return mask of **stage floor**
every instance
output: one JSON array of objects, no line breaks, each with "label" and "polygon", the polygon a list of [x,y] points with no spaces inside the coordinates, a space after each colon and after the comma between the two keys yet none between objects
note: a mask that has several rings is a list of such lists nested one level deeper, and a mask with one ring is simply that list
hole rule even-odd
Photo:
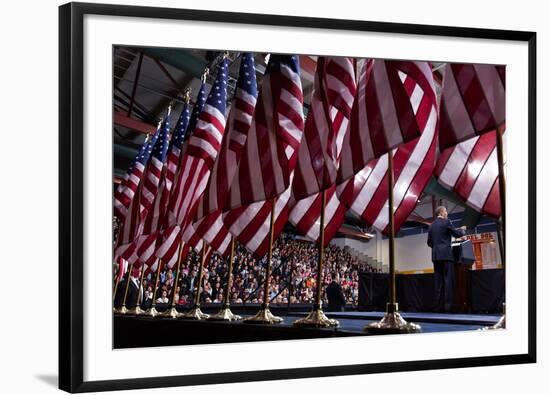
[{"label": "stage floor", "polygon": [[[338,328],[296,328],[292,325],[295,320],[305,316],[307,312],[289,312],[285,314],[279,314],[284,320],[281,324],[271,325],[245,324],[240,321],[232,322],[190,321],[178,319],[125,316],[114,316],[113,344],[115,348],[152,347],[164,346],[261,341],[357,336],[374,336],[364,333],[364,327],[372,322],[376,322],[383,316],[383,312],[347,312],[325,313],[331,318],[336,318],[340,324]],[[427,313],[405,313],[401,315],[407,320],[421,325],[423,333],[445,332],[478,330],[483,327],[495,324],[501,316],[493,315],[445,314]]]}]

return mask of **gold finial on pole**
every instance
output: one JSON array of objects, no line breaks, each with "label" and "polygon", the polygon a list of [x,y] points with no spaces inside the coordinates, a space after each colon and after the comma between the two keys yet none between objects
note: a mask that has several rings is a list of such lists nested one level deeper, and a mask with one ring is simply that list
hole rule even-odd
[{"label": "gold finial on pole", "polygon": [[191,99],[191,88],[186,88],[186,89],[183,95],[183,99],[185,104],[189,104]]},{"label": "gold finial on pole", "polygon": [[210,71],[208,67],[206,67],[202,75],[201,76],[201,80],[204,84],[205,83],[208,75],[209,75],[209,71]]}]

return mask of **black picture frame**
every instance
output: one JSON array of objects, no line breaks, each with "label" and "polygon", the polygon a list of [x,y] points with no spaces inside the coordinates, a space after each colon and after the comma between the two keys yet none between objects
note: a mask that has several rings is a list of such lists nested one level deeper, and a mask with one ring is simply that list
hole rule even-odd
[{"label": "black picture frame", "polygon": [[[59,388],[69,392],[84,392],[225,383],[378,373],[529,363],[536,362],[536,33],[532,32],[377,22],[271,15],[135,6],[81,3],[69,3],[59,7]],[[528,205],[528,228],[529,236],[528,255],[528,352],[524,354],[368,364],[241,372],[155,377],[101,381],[84,381],[83,316],[83,237],[84,230],[83,209],[83,143],[83,19],[87,14],[181,20],[342,30],[516,41],[528,43]]]}]

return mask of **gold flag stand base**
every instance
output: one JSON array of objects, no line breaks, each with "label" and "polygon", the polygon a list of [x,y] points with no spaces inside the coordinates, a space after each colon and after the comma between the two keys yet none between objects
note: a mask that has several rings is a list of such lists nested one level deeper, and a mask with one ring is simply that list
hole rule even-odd
[{"label": "gold flag stand base", "polygon": [[490,330],[505,329],[506,327],[506,311],[505,313],[506,306],[504,302],[503,305],[503,314],[497,322],[497,323],[492,326],[486,327],[481,328],[481,330]]},{"label": "gold flag stand base", "polygon": [[334,327],[338,327],[340,323],[336,320],[327,317],[322,310],[320,305],[318,306],[314,306],[313,310],[304,318],[297,320],[293,323],[293,326],[298,327],[323,328]]},{"label": "gold flag stand base", "polygon": [[145,314],[145,312],[144,310],[139,307],[141,306],[135,306],[127,311],[127,314],[136,315],[141,315]]},{"label": "gold flag stand base", "polygon": [[114,309],[114,312],[115,314],[124,315],[128,314],[128,310],[126,306],[124,305],[118,309]]},{"label": "gold flag stand base", "polygon": [[242,317],[238,315],[233,314],[229,306],[230,305],[224,305],[220,310],[220,311],[215,314],[210,316],[206,319],[216,321],[233,321],[242,320]]},{"label": "gold flag stand base", "polygon": [[161,313],[158,313],[158,317],[172,318],[174,319],[179,318],[182,314],[177,311],[175,307],[172,307]]},{"label": "gold flag stand base", "polygon": [[180,314],[180,318],[184,319],[195,320],[203,320],[208,318],[210,314],[206,314],[202,312],[199,306],[195,305],[190,311]]},{"label": "gold flag stand base", "polygon": [[382,334],[415,333],[421,332],[421,328],[420,325],[413,323],[409,323],[402,318],[398,311],[398,303],[387,303],[386,308],[386,312],[383,318],[378,322],[372,323],[366,326],[364,329],[368,334]]},{"label": "gold flag stand base", "polygon": [[159,315],[160,314],[157,309],[153,306],[145,311],[144,314],[145,315],[153,318]]},{"label": "gold flag stand base", "polygon": [[282,318],[274,315],[271,313],[267,304],[262,304],[260,309],[256,315],[247,318],[243,320],[244,323],[261,324],[277,324],[283,322]]}]

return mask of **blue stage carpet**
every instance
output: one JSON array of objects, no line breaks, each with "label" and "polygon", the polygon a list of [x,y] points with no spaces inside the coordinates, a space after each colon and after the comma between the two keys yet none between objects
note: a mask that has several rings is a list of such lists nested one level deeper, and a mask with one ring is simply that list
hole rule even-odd
[{"label": "blue stage carpet", "polygon": [[[435,332],[462,331],[476,330],[486,326],[494,325],[500,317],[499,315],[459,314],[426,313],[414,312],[401,312],[402,317],[409,322],[419,323],[424,333]],[[349,331],[362,331],[365,326],[372,322],[379,321],[383,316],[384,312],[326,312],[328,317],[337,319],[340,324],[339,329]],[[291,314],[285,317],[285,324],[290,324],[297,318],[306,315],[302,313]]]}]

